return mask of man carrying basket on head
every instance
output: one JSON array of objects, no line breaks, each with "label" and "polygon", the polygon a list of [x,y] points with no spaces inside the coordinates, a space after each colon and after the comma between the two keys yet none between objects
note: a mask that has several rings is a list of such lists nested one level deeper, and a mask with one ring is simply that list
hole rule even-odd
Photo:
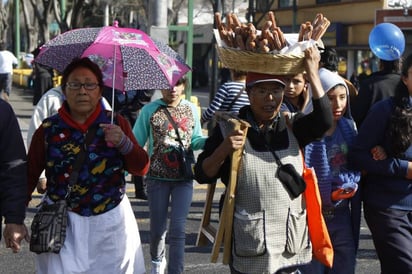
[{"label": "man carrying basket on head", "polygon": [[294,193],[289,191],[287,182],[281,180],[276,172],[281,163],[294,165],[296,174],[303,174],[303,156],[300,151],[303,146],[323,136],[332,124],[332,115],[329,101],[322,88],[318,74],[319,52],[315,46],[305,50],[304,64],[312,91],[313,112],[307,115],[297,114],[288,119],[279,112],[284,95],[285,83],[281,76],[248,72],[246,86],[251,106],[246,106],[241,109],[238,117],[251,125],[245,137],[243,130],[235,130],[224,136],[219,124],[207,140],[203,152],[199,155],[195,169],[195,177],[198,182],[207,183],[215,183],[219,177],[226,185],[229,181],[231,153],[242,148],[241,162],[237,175],[237,186],[234,204],[233,225],[230,265],[231,273],[295,273],[300,265],[309,263],[313,257],[307,229],[306,208],[302,189]]}]

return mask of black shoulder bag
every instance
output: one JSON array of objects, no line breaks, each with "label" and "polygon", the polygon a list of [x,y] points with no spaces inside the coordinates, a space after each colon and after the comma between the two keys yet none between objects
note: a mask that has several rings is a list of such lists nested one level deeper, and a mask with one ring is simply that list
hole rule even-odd
[{"label": "black shoulder bag", "polygon": [[59,200],[52,204],[49,204],[45,201],[42,202],[39,209],[32,220],[31,228],[30,251],[34,252],[38,254],[48,252],[59,253],[64,243],[66,235],[67,219],[68,212],[67,211],[67,202],[70,198],[70,193],[73,186],[77,181],[80,169],[86,157],[85,149],[91,142],[97,130],[97,127],[93,127],[86,133],[84,146],[80,146],[81,149],[73,165],[72,172],[69,179],[69,183],[67,187],[67,192],[65,199]]},{"label": "black shoulder bag", "polygon": [[296,198],[306,190],[306,184],[302,177],[296,170],[292,164],[283,164],[280,159],[277,155],[274,150],[270,149],[267,145],[267,147],[271,152],[274,156],[278,167],[277,172],[277,176],[292,197]]},{"label": "black shoulder bag", "polygon": [[166,114],[176,133],[180,145],[178,147],[179,151],[178,155],[179,167],[180,174],[184,179],[188,179],[189,180],[194,178],[193,168],[195,163],[195,159],[193,151],[190,147],[187,150],[184,146],[181,139],[178,128],[170,113],[167,108],[167,107],[164,106],[165,114]]}]

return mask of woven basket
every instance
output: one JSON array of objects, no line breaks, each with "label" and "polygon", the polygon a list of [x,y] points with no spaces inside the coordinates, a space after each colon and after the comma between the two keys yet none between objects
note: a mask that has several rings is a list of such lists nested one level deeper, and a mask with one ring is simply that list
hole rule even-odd
[{"label": "woven basket", "polygon": [[261,73],[277,75],[292,75],[301,73],[305,70],[304,65],[304,54],[298,55],[281,54],[259,53],[217,46],[219,58],[225,68],[233,69]]}]

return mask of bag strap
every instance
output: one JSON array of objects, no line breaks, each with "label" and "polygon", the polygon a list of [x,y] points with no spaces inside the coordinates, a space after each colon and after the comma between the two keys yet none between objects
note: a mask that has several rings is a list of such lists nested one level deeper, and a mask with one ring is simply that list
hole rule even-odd
[{"label": "bag strap", "polygon": [[[272,153],[275,158],[276,162],[279,165],[277,166],[282,166],[283,164],[278,156],[275,152],[275,150],[271,149],[267,141],[265,141],[265,145],[268,150]],[[292,126],[290,122],[290,117],[286,115],[287,116],[284,116],[286,121],[285,121],[287,126],[289,130],[292,130]],[[301,151],[302,156],[303,160],[303,166],[306,167],[305,164],[303,151]]]},{"label": "bag strap", "polygon": [[231,111],[232,107],[234,104],[239,98],[245,89],[246,88],[242,88],[242,90],[241,88],[234,99],[233,99],[228,107],[228,111]]},{"label": "bag strap", "polygon": [[272,153],[278,166],[281,167],[279,166],[283,166],[283,164],[278,156],[273,149],[272,150],[266,142],[265,144],[266,148]]},{"label": "bag strap", "polygon": [[[279,165],[277,166],[282,166],[283,164],[277,154],[276,154],[274,150],[270,149],[268,145],[265,146],[268,148],[275,158],[276,162]],[[304,155],[302,150],[301,149],[299,150],[301,155],[302,155],[303,169],[304,170],[309,167],[306,166]]]},{"label": "bag strap", "polygon": [[93,139],[97,131],[97,126],[94,126],[88,130],[85,136],[85,140],[83,145],[80,146],[80,150],[74,163],[72,169],[72,171],[69,178],[69,185],[68,183],[66,198],[68,198],[70,194],[71,190],[73,186],[77,181],[79,175],[79,171],[85,160],[86,156],[86,148],[89,146]]},{"label": "bag strap", "polygon": [[173,119],[171,115],[166,106],[162,106],[163,110],[164,109],[166,116],[167,114],[168,119],[172,125],[175,131],[178,138],[178,140],[180,144],[182,147],[183,149],[184,147],[184,146],[181,139],[177,125]]}]

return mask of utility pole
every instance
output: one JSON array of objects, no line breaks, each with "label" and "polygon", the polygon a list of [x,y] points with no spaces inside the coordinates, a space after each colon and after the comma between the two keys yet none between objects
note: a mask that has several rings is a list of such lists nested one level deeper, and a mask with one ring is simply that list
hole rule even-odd
[{"label": "utility pole", "polygon": [[110,22],[109,24],[110,18],[110,7],[108,3],[106,2],[104,5],[104,16],[103,25],[105,26],[109,26]]},{"label": "utility pole", "polygon": [[167,0],[155,0],[153,1],[149,1],[149,27],[150,25],[149,33],[151,37],[156,37],[156,39],[168,44],[169,40],[169,32],[167,28]]},{"label": "utility pole", "polygon": [[297,23],[297,0],[293,0],[293,8],[292,6],[293,12],[293,20],[292,29],[292,33],[298,32]]},{"label": "utility pole", "polygon": [[[186,52],[185,60],[188,65],[192,68],[193,46],[193,0],[188,0],[188,24],[185,26],[167,25],[167,0],[156,0],[154,1],[149,1],[149,16],[150,36],[153,37],[167,44],[169,43],[169,31],[183,31],[187,33]],[[187,74],[186,90],[186,99],[190,100],[192,92],[191,91],[192,74],[190,70]]]},{"label": "utility pole", "polygon": [[[212,101],[218,88],[218,72],[219,70],[218,65],[218,61],[219,63],[216,47],[215,49],[216,42],[215,38],[213,38],[212,57],[212,68],[211,83],[210,87],[209,98],[210,102]],[[222,5],[221,0],[215,0],[214,11],[214,13],[219,12],[223,17]],[[216,21],[214,19],[214,29],[217,29]]]},{"label": "utility pole", "polygon": [[20,20],[20,2],[21,1],[18,0],[14,1],[14,5],[15,9],[14,8],[15,13],[14,18],[15,16],[15,32],[14,39],[15,51],[15,55],[19,60],[19,64],[20,62]]},{"label": "utility pole", "polygon": [[[187,13],[188,22],[186,26],[183,26],[169,25],[168,29],[171,31],[182,31],[186,32],[187,41],[186,44],[186,62],[189,67],[192,67],[193,59],[193,8],[194,8],[193,4],[193,0],[188,0],[188,15]],[[192,93],[192,73],[190,70],[187,74],[186,91],[186,96],[185,96],[187,100],[190,100]]]},{"label": "utility pole", "polygon": [[61,18],[65,19],[66,17],[65,18],[66,12],[66,0],[60,0],[60,6]]}]

